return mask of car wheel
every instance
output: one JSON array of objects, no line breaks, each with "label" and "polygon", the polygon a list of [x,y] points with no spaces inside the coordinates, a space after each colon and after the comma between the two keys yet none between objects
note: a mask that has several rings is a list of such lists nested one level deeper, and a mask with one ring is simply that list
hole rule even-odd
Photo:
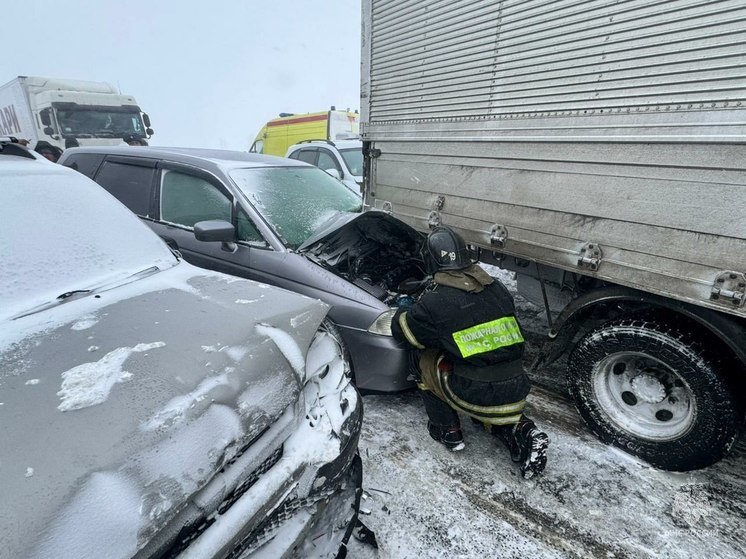
[{"label": "car wheel", "polygon": [[738,432],[741,415],[740,406],[733,389],[723,371],[723,362],[705,347],[702,338],[695,332],[654,319],[619,319],[605,324],[584,336],[573,349],[568,362],[568,379],[570,391],[580,413],[593,432],[603,441],[619,447],[662,469],[684,471],[705,467],[721,459],[732,447]]}]

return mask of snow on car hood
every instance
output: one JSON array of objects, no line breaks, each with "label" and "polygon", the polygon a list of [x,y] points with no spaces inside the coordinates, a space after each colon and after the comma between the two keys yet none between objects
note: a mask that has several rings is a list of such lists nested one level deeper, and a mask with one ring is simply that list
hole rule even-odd
[{"label": "snow on car hood", "polygon": [[0,525],[5,551],[15,557],[91,556],[92,547],[106,540],[113,557],[130,556],[178,511],[188,496],[204,486],[221,466],[300,397],[300,374],[289,364],[280,347],[256,326],[271,327],[287,333],[302,350],[307,347],[326,311],[324,304],[270,287],[181,265],[128,285],[11,321],[0,322],[0,454],[0,485],[3,489]]},{"label": "snow on car hood", "polygon": [[415,230],[407,224],[385,212],[376,210],[371,210],[361,213],[339,212],[325,222],[298,248],[298,252],[306,252],[334,238],[339,238],[354,233],[355,237],[365,236],[375,237],[379,242],[387,237],[396,244],[403,243],[411,244],[415,252],[422,242],[422,236]]}]

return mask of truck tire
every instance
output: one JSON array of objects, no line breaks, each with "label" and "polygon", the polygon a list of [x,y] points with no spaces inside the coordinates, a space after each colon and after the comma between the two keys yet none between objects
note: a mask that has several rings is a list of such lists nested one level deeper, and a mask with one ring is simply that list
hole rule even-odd
[{"label": "truck tire", "polygon": [[741,409],[734,390],[723,372],[723,361],[707,349],[706,342],[696,331],[674,326],[658,319],[630,318],[613,320],[586,334],[575,346],[568,360],[568,380],[570,392],[583,419],[599,438],[645,460],[657,468],[678,471],[687,471],[709,466],[724,457],[733,445],[740,427]]}]

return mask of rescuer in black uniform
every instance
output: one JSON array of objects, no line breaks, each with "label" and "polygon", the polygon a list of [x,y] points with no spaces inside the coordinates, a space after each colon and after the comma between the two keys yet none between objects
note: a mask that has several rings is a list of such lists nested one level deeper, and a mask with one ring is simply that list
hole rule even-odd
[{"label": "rescuer in black uniform", "polygon": [[450,228],[442,226],[432,231],[424,243],[421,252],[428,274],[434,274],[435,288],[425,293],[412,307],[400,307],[392,321],[392,336],[417,348],[418,383],[428,416],[428,431],[433,438],[452,450],[460,450],[465,447],[457,411],[468,415],[504,442],[510,450],[513,461],[519,463],[523,478],[530,478],[544,470],[549,439],[523,412],[531,384],[521,363],[525,341],[515,316],[513,298],[505,287],[472,261],[464,240]]}]

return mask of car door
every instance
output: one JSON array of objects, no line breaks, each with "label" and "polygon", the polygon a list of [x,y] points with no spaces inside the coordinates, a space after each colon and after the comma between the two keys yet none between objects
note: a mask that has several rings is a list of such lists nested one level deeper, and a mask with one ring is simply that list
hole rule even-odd
[{"label": "car door", "polygon": [[302,148],[298,149],[291,153],[288,157],[292,159],[298,160],[316,166],[317,161],[318,157],[318,151],[316,148],[312,148]]},{"label": "car door", "polygon": [[83,174],[93,180],[105,157],[105,154],[91,153],[74,153],[67,156],[64,161],[63,165],[71,168]]},{"label": "car door", "polygon": [[[217,177],[194,168],[162,161],[159,165],[156,202],[157,206],[157,218],[150,226],[174,248],[178,249],[188,262],[201,267],[276,285],[281,285],[282,268],[281,263],[285,253],[275,251],[261,234],[248,212],[241,208],[230,191]],[[208,220],[223,220],[232,223],[236,230],[235,242],[230,243],[198,241],[194,235],[194,224]]]},{"label": "car door", "polygon": [[100,165],[95,175],[95,181],[138,216],[147,219],[152,219],[155,214],[155,185],[157,160],[146,158],[108,155]]},{"label": "car door", "polygon": [[320,147],[316,166],[325,171],[336,170],[339,175],[337,178],[344,179],[344,173],[339,163],[333,153],[329,150]]}]

